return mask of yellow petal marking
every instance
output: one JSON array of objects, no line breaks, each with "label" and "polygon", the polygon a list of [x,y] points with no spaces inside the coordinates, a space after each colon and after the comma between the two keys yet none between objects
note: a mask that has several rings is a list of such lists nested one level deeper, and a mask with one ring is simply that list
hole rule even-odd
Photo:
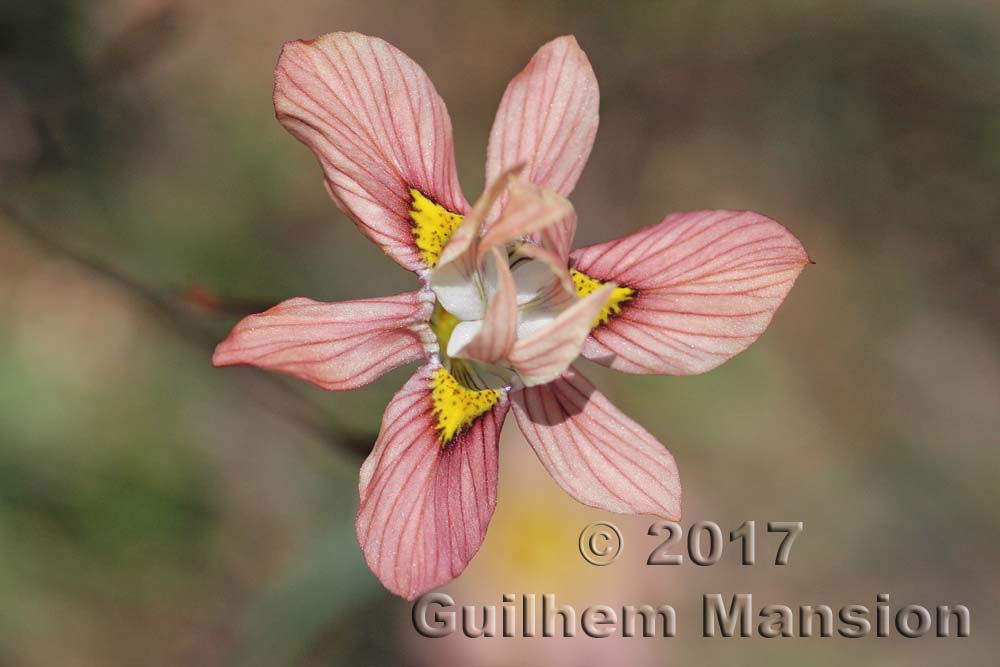
[{"label": "yellow petal marking", "polygon": [[411,202],[409,216],[413,225],[412,230],[414,240],[426,265],[430,268],[436,266],[443,248],[455,230],[463,220],[463,216],[452,212],[431,199],[415,188],[410,188]]},{"label": "yellow petal marking", "polygon": [[[445,368],[441,367],[431,376],[432,413],[436,420],[436,428],[443,448],[478,418],[491,409],[500,401],[501,392],[491,389],[481,390],[471,389],[461,382]],[[443,308],[440,303],[436,303],[429,323],[437,338],[442,357],[458,375],[462,376],[464,363],[463,359],[448,359],[445,354],[451,335],[459,320]]]},{"label": "yellow petal marking", "polygon": [[[617,287],[611,294],[591,327],[594,328],[606,324],[611,317],[619,313],[623,304],[634,297],[636,293],[631,287]],[[570,269],[570,274],[578,295],[582,298],[602,287],[605,283],[589,276],[575,269]]]},{"label": "yellow petal marking", "polygon": [[460,384],[450,372],[444,368],[439,368],[431,378],[433,413],[436,419],[436,425],[442,447],[446,446],[456,436],[470,426],[478,418],[493,408],[500,400],[500,391],[491,389],[481,390],[472,390]]}]

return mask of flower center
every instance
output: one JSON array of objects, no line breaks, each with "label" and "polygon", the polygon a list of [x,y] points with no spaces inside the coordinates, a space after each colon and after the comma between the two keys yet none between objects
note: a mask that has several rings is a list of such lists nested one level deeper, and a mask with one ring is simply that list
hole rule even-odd
[{"label": "flower center", "polygon": [[[449,284],[447,294],[435,288],[437,298],[430,325],[438,340],[440,362],[463,385],[472,389],[497,389],[518,384],[517,374],[508,366],[501,363],[492,364],[461,356],[461,349],[482,331],[488,306],[498,290],[498,269],[495,256],[490,254],[479,269],[460,284]],[[550,267],[541,262],[522,255],[517,251],[525,242],[519,241],[509,245],[500,255],[507,264],[514,282],[517,299],[517,339],[527,337],[550,323],[566,306],[565,300],[555,303],[550,294],[557,289],[557,280]]]}]

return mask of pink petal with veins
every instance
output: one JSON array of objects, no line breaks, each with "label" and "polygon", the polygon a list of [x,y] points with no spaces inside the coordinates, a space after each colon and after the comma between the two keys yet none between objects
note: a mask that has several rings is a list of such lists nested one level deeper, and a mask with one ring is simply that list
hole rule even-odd
[{"label": "pink petal with veins", "polygon": [[621,371],[643,374],[691,375],[708,371],[749,347],[764,331],[801,271],[811,261],[799,241],[779,223],[753,212],[701,211],[667,216],[659,225],[651,226],[620,239],[576,250],[570,257],[574,267],[597,280],[614,281],[638,291],[636,296],[622,305],[622,311],[592,332],[581,352],[588,358]]},{"label": "pink petal with veins", "polygon": [[515,179],[508,188],[508,200],[499,218],[493,221],[480,241],[479,248],[480,258],[492,247],[500,247],[518,239],[543,230],[550,226],[557,225],[561,228],[557,235],[560,239],[565,233],[566,219],[575,214],[572,204],[564,197],[549,189],[524,181]]},{"label": "pink petal with veins", "polygon": [[510,366],[517,372],[525,386],[539,385],[552,381],[565,371],[577,357],[594,321],[602,310],[615,285],[608,284],[574,303],[555,317],[545,326],[525,337],[520,338],[514,345],[508,359]]},{"label": "pink petal with veins", "polygon": [[390,591],[409,600],[458,576],[480,547],[496,505],[499,433],[508,408],[506,401],[485,414],[442,449],[436,429],[431,397],[432,367],[426,366],[417,371],[391,401],[385,413],[379,438],[361,470],[359,488],[361,499],[355,528],[368,565]]},{"label": "pink petal with veins", "polygon": [[462,214],[469,208],[460,188],[456,173],[451,122],[445,105],[424,71],[397,48],[380,39],[353,33],[331,33],[310,41],[289,42],[284,46],[275,71],[274,105],[277,117],[285,128],[313,150],[323,169],[328,191],[339,207],[353,219],[361,231],[401,265],[414,271],[425,267],[414,242],[409,215],[411,201],[410,188],[416,188],[452,212]]},{"label": "pink petal with veins", "polygon": [[577,217],[574,211],[561,220],[542,229],[532,235],[532,239],[539,245],[559,258],[560,262],[565,265],[569,256],[577,225]]},{"label": "pink petal with veins", "polygon": [[435,340],[426,323],[434,306],[417,292],[409,292],[389,297],[334,303],[323,303],[304,298],[286,300],[263,313],[249,316],[240,321],[225,340],[217,346],[213,359],[215,366],[245,364],[281,372],[307,380],[327,390],[347,390],[366,385],[392,369],[425,357],[425,345]]},{"label": "pink petal with veins", "polygon": [[670,452],[648,432],[622,413],[584,377],[572,368],[552,383],[528,388],[511,394],[514,415],[523,434],[552,478],[569,494],[586,505],[618,513],[650,514],[673,520],[680,519],[681,488],[677,467]]},{"label": "pink petal with veins", "polygon": [[573,36],[562,36],[542,46],[527,65],[509,84],[500,103],[491,133],[487,152],[486,175],[488,182],[507,167],[518,162],[528,163],[523,177],[532,182],[552,189],[567,197],[574,187],[591,152],[598,125],[599,88],[592,66]]}]

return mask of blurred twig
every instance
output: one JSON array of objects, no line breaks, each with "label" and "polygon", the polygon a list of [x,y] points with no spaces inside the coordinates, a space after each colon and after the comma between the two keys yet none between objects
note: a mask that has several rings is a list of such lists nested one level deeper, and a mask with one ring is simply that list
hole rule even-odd
[{"label": "blurred twig", "polygon": [[[100,259],[79,250],[64,241],[45,233],[43,226],[15,205],[5,202],[0,204],[0,213],[5,221],[19,233],[51,256],[70,261],[117,287],[142,304],[162,323],[184,340],[210,355],[220,338],[213,327],[207,326],[176,300],[149,286],[143,284]],[[268,373],[253,371],[245,375],[249,396],[263,407],[293,424],[316,435],[330,448],[356,456],[365,456],[370,448],[375,436],[348,431],[335,423],[296,388],[281,378]],[[244,309],[246,304],[236,304],[233,308],[219,307],[218,313]],[[182,303],[191,290],[179,291]]]}]

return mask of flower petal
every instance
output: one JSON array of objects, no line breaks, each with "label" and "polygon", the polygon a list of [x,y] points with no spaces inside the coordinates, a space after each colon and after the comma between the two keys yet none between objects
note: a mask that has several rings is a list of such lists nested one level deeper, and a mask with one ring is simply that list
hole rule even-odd
[{"label": "flower petal", "polygon": [[561,264],[566,265],[569,256],[577,225],[577,217],[574,211],[563,219],[546,227],[532,235],[533,240],[548,251],[559,258]]},{"label": "flower petal", "polygon": [[[517,331],[517,305],[518,294],[505,256],[501,256],[500,251],[495,248],[491,251],[497,279],[495,293],[491,295],[482,324],[469,341],[454,349],[449,341],[448,355],[473,359],[486,363],[493,364],[506,358],[515,342]],[[460,323],[455,331],[464,323]]]},{"label": "flower petal", "polygon": [[327,390],[349,390],[368,384],[390,370],[424,357],[426,345],[434,342],[434,335],[425,324],[433,309],[433,304],[419,292],[409,292],[390,297],[324,304],[303,297],[285,301],[263,313],[249,316],[240,321],[225,340],[217,346],[213,359],[215,366],[246,364],[289,374],[309,381]]},{"label": "flower petal", "polygon": [[554,481],[577,500],[589,506],[620,513],[649,514],[677,521],[681,515],[681,487],[677,467],[670,452],[648,432],[621,412],[580,373],[572,368],[550,384],[526,388],[511,394],[514,415],[523,434]]},{"label": "flower petal", "polygon": [[564,225],[563,221],[574,214],[572,204],[564,197],[549,189],[525,181],[513,180],[508,189],[508,200],[500,217],[491,224],[478,245],[480,258],[493,247],[501,247],[517,239],[524,237],[553,225]]},{"label": "flower petal", "polygon": [[361,499],[355,528],[368,565],[390,591],[409,600],[458,576],[481,546],[496,504],[499,434],[509,404],[501,401],[442,447],[432,412],[431,383],[434,371],[427,365],[416,372],[391,401],[386,410],[378,440],[361,470],[359,488]]},{"label": "flower petal", "polygon": [[447,357],[455,357],[457,352],[470,343],[479,334],[483,327],[483,320],[470,320],[466,321],[460,321],[456,324],[449,337],[446,351]]},{"label": "flower petal", "polygon": [[277,117],[287,130],[312,149],[322,165],[329,193],[340,208],[353,219],[361,231],[404,267],[415,271],[428,265],[416,243],[410,212],[418,197],[410,191],[414,189],[433,202],[420,201],[420,209],[440,205],[444,210],[435,214],[446,228],[457,222],[446,214],[463,214],[468,207],[457,180],[451,124],[447,109],[423,70],[399,50],[382,40],[354,33],[331,33],[310,41],[289,42],[283,48],[275,73],[274,105]]},{"label": "flower petal", "polygon": [[517,373],[526,387],[550,382],[562,374],[577,357],[595,319],[601,311],[605,302],[615,288],[614,284],[608,284],[584,298],[578,300],[571,306],[557,315],[547,325],[516,341],[509,355],[508,362]]},{"label": "flower petal", "polygon": [[461,320],[467,321],[480,319],[484,315],[483,311],[484,295],[483,288],[474,269],[470,273],[466,273],[466,269],[461,262],[453,262],[442,268],[434,270],[431,274],[430,286],[441,305],[450,313]]},{"label": "flower petal", "polygon": [[598,127],[599,88],[592,67],[573,36],[562,36],[542,46],[527,65],[509,84],[500,103],[491,133],[487,153],[486,173],[488,181],[513,163],[526,162],[528,167],[523,175],[529,181],[552,189],[567,197],[575,185],[589,156]]},{"label": "flower petal", "polygon": [[762,334],[809,258],[799,241],[786,228],[771,219],[752,212],[704,211],[669,215],[660,223],[620,239],[580,249],[570,256],[574,268],[599,281],[612,280],[635,291],[634,297],[622,303],[620,311],[594,330],[583,347],[583,356],[616,369],[632,373],[686,375],[709,371],[745,349]]}]

